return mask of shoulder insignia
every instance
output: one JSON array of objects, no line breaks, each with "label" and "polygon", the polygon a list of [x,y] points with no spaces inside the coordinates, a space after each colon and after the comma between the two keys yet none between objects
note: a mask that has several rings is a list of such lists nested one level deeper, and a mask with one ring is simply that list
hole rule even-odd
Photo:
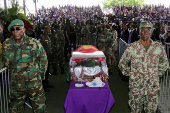
[{"label": "shoulder insignia", "polygon": [[41,39],[36,40],[38,39],[32,38],[31,37],[32,40],[38,43],[39,43],[39,40]]},{"label": "shoulder insignia", "polygon": [[7,50],[11,50],[13,48],[9,47],[8,46]]}]

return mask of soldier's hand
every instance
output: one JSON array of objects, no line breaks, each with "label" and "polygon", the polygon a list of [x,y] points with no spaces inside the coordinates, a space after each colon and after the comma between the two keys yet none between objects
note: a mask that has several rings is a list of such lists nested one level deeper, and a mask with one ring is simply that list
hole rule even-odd
[{"label": "soldier's hand", "polygon": [[0,27],[0,32],[3,32],[3,30],[1,26]]},{"label": "soldier's hand", "polygon": [[101,50],[101,51],[105,51],[106,49],[104,46]]},{"label": "soldier's hand", "polygon": [[61,51],[58,51],[57,54],[60,55],[61,53]]}]

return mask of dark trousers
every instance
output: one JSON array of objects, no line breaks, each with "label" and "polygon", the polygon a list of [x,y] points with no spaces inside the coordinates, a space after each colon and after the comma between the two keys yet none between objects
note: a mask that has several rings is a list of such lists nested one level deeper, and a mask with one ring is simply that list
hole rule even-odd
[{"label": "dark trousers", "polygon": [[45,76],[45,80],[43,80],[43,85],[45,89],[46,87],[49,83],[49,78],[50,68],[50,64],[52,57],[52,55],[51,54],[47,54],[48,64],[48,65]]},{"label": "dark trousers", "polygon": [[75,39],[73,40],[72,40],[74,51],[76,48],[76,39]]},{"label": "dark trousers", "polygon": [[64,48],[64,54],[66,60],[67,58],[67,54],[69,53],[71,56],[71,45],[66,41]]}]

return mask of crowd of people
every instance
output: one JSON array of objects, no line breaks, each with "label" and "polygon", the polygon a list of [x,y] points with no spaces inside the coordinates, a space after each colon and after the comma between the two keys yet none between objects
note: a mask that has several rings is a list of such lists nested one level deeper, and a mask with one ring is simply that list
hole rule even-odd
[{"label": "crowd of people", "polygon": [[[167,37],[165,34],[167,33],[168,26],[170,26],[170,22],[168,21],[170,18],[170,7],[166,7],[163,5],[146,5],[142,7],[134,6],[121,6],[117,5],[112,7],[112,11],[110,13],[106,14],[105,15],[104,10],[102,10],[100,6],[82,7],[75,6],[69,5],[65,5],[67,6],[61,6],[57,7],[47,8],[42,7],[42,8],[38,10],[36,15],[31,14],[27,16],[28,18],[35,26],[41,24],[46,21],[50,22],[51,23],[57,23],[60,25],[60,29],[64,31],[66,20],[72,21],[72,24],[73,22],[75,29],[82,21],[86,23],[85,24],[89,23],[90,25],[94,25],[94,29],[90,32],[97,32],[97,26],[101,25],[101,22],[106,21],[108,24],[117,26],[118,37],[123,39],[128,43],[127,39],[126,39],[129,34],[126,32],[121,32],[129,29],[129,25],[131,24],[137,32],[138,35],[139,31],[139,26],[140,22],[145,20],[150,21],[152,22],[155,30],[152,37],[153,40],[160,40],[165,41]],[[36,36],[37,37],[42,33],[38,33],[40,32],[42,28],[40,28],[38,32],[35,28]]]},{"label": "crowd of people", "polygon": [[[33,109],[38,112],[45,113],[46,111],[44,91],[49,92],[49,88],[56,87],[49,84],[50,64],[53,70],[52,74],[57,74],[57,64],[59,64],[61,74],[65,74],[65,62],[68,61],[68,55],[71,56],[71,48],[76,49],[77,45],[77,41],[81,36],[82,45],[88,45],[88,38],[89,34],[96,34],[97,48],[101,51],[103,51],[106,57],[106,62],[109,70],[109,74],[111,74],[111,68],[117,65],[116,62],[115,53],[118,47],[117,38],[122,38],[126,43],[131,44],[119,62],[119,67],[123,74],[130,77],[130,97],[129,104],[133,112],[137,111],[139,112],[142,107],[140,102],[150,102],[155,104],[147,103],[144,109],[148,112],[155,112],[158,103],[157,100],[157,92],[159,88],[158,77],[163,75],[169,65],[167,59],[165,52],[161,43],[164,44],[170,40],[170,7],[166,8],[163,6],[144,6],[141,8],[137,6],[112,6],[112,14],[104,14],[100,6],[82,7],[67,5],[68,6],[63,6],[48,8],[47,9],[43,7],[39,9],[36,15],[30,15],[26,17],[33,23],[34,27],[32,34],[26,34],[23,21],[17,19],[12,21],[8,27],[8,31],[10,32],[12,37],[4,37],[8,39],[3,44],[3,49],[4,63],[9,69],[12,77],[11,88],[11,112],[17,112],[18,108],[21,112],[24,110],[23,106],[23,102],[25,98],[25,94],[28,93],[33,103]],[[139,79],[144,82],[144,79],[139,77],[135,79],[134,75],[142,75],[143,76],[147,73],[145,82],[151,83],[148,85],[140,83],[136,86],[133,79],[138,83]],[[141,91],[139,87],[144,88],[148,88],[146,92]],[[149,56],[145,56],[144,52],[146,52],[149,51]],[[154,65],[152,65],[145,63],[147,61]],[[131,70],[128,63],[131,62]],[[136,99],[142,99],[139,103]],[[143,51],[138,51],[137,47],[142,50]],[[153,95],[147,97],[142,95]],[[150,80],[154,78],[154,82]],[[33,92],[37,92],[35,96]],[[143,96],[135,96],[139,94]],[[19,99],[22,95],[23,99]],[[155,105],[152,109],[151,105]],[[0,27],[1,32],[3,27]],[[139,45],[142,44],[144,48]],[[143,71],[138,70],[142,68]],[[131,54],[136,54],[137,56],[133,55]],[[142,64],[136,64],[140,62]],[[142,67],[147,67],[146,69]],[[155,78],[152,76],[155,75]],[[153,69],[153,71],[149,71]]]}]

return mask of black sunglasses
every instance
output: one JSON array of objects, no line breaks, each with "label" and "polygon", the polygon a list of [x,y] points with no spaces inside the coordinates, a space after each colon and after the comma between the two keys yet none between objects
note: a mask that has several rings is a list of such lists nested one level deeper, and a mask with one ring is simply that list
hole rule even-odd
[{"label": "black sunglasses", "polygon": [[18,31],[22,29],[19,27],[15,27],[17,28],[11,28],[10,31],[14,31],[17,30]]}]

